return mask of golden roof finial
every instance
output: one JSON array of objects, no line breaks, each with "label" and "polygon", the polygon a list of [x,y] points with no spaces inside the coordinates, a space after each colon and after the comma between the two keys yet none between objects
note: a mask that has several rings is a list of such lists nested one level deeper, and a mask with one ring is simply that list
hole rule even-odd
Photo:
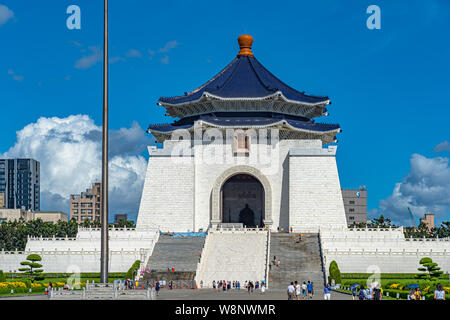
[{"label": "golden roof finial", "polygon": [[238,37],[238,42],[240,47],[240,51],[238,54],[238,56],[248,56],[252,57],[254,56],[251,50],[253,41],[253,37],[249,35],[242,35]]}]

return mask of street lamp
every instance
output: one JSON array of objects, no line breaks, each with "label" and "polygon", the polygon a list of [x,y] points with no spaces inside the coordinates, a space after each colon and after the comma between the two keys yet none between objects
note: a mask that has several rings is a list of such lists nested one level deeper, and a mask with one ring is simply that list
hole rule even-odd
[{"label": "street lamp", "polygon": [[104,47],[103,54],[104,52],[103,61],[103,117],[102,140],[102,199],[101,220],[102,224],[101,233],[101,272],[100,277],[102,283],[108,283],[108,263],[109,257],[108,234],[108,154],[108,0],[104,0]]}]

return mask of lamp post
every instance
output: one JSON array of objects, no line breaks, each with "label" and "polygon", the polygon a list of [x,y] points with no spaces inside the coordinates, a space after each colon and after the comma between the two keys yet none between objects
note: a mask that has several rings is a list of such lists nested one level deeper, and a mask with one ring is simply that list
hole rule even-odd
[{"label": "lamp post", "polygon": [[101,272],[100,277],[102,283],[108,283],[109,246],[108,243],[108,198],[108,0],[104,0],[104,47],[103,54],[104,52],[103,61],[103,112],[102,145],[102,190],[101,194],[102,198],[101,219],[102,224],[101,233]]}]

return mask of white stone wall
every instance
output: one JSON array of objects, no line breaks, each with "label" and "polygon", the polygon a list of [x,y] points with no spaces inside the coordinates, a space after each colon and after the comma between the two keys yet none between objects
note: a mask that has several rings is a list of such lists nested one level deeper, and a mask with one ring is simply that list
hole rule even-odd
[{"label": "white stone wall", "polygon": [[341,272],[348,273],[371,273],[377,270],[381,273],[413,273],[418,272],[419,262],[422,257],[431,257],[438,264],[444,272],[450,272],[450,239],[405,239],[403,231],[403,228],[393,229],[357,229],[335,228],[333,229],[321,229],[320,234],[322,251],[325,258],[325,263],[327,272],[331,261],[335,260],[337,263]]},{"label": "white stone wall", "polygon": [[294,232],[318,232],[320,227],[334,226],[345,227],[346,225],[345,211],[342,196],[335,156],[336,147],[330,147],[327,149],[312,150],[291,149],[289,160],[289,200],[290,224]]},{"label": "white stone wall", "polygon": [[[295,230],[316,231],[319,224],[329,224],[346,225],[343,203],[334,153],[335,149],[323,149],[321,140],[282,140],[273,145],[251,141],[249,156],[234,156],[231,145],[216,144],[192,146],[190,141],[169,141],[164,142],[164,149],[150,149],[150,158],[138,217],[137,226],[157,226],[166,231],[183,231],[205,229],[211,224],[211,198],[213,188],[218,178],[228,169],[243,165],[255,168],[268,179],[272,195],[271,211],[273,223],[271,227],[275,231],[279,227],[287,229],[292,225]],[[173,152],[174,148],[182,151],[181,144],[186,148],[183,153]],[[296,151],[300,150],[306,156],[299,156]],[[173,154],[183,154],[183,157],[173,157]]]},{"label": "white stone wall", "polygon": [[[45,273],[56,273],[95,272],[100,272],[100,251],[68,251],[56,250],[54,251],[35,251],[13,252],[0,252],[0,270],[7,272],[21,268],[20,262],[25,261],[28,254],[39,254],[42,258],[41,262]],[[126,272],[136,260],[144,260],[147,252],[144,250],[136,250],[130,251],[111,251],[109,261],[109,272]]]},{"label": "white stone wall", "polygon": [[[100,272],[100,257],[101,249],[100,247],[101,229],[86,229],[80,228],[76,238],[29,238],[24,252],[10,252],[0,251],[0,269],[8,272],[11,270],[17,270],[21,267],[20,262],[25,261],[27,256],[35,253],[41,255],[43,268],[46,273],[53,272],[57,273],[74,272]],[[109,232],[109,247],[110,251],[109,272],[126,272],[136,260],[141,260],[145,265],[151,254],[160,234],[157,229],[112,229]]]},{"label": "white stone wall", "polygon": [[172,161],[170,156],[152,156],[149,158],[148,167],[137,220],[137,227],[143,228],[150,227],[157,227],[164,231],[182,232],[194,229],[194,165],[192,157],[188,157],[178,158],[179,162]]}]

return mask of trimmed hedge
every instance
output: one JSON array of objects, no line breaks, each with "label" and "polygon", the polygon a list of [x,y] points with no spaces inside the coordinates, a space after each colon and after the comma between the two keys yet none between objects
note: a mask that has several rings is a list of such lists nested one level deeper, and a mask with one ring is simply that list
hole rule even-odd
[{"label": "trimmed hedge", "polygon": [[[74,275],[72,274],[74,273],[43,273],[39,275],[43,277],[46,279],[53,279],[68,278]],[[11,279],[12,276],[15,279],[25,279],[29,278],[29,276],[22,274],[17,274],[5,273],[7,279]],[[80,278],[100,278],[100,273],[80,273]],[[121,273],[115,272],[117,273],[109,273],[109,277],[112,278],[125,278],[127,274],[126,272]]]},{"label": "trimmed hedge", "polygon": [[140,260],[136,260],[128,271],[126,275],[126,278],[129,279],[133,279],[134,277],[134,273],[138,271],[140,267],[141,262]]},{"label": "trimmed hedge", "polygon": [[336,261],[333,260],[330,264],[329,269],[329,283],[331,283],[334,278],[335,283],[338,284],[342,283],[340,270],[339,269]]},{"label": "trimmed hedge", "polygon": [[0,282],[6,282],[6,275],[2,272],[4,271],[0,270]]},{"label": "trimmed hedge", "polygon": [[[415,276],[418,273],[380,273],[381,279],[416,279]],[[342,279],[368,279],[373,274],[369,273],[342,273],[341,276]],[[450,279],[448,274],[442,274],[439,279],[446,280]]]}]

